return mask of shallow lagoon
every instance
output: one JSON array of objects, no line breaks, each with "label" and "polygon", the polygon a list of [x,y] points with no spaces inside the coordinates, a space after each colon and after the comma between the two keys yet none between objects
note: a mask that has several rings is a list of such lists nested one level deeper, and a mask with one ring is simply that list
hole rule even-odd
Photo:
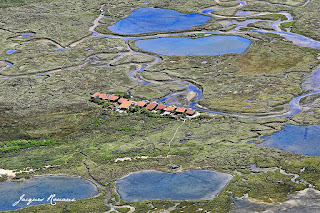
[{"label": "shallow lagoon", "polygon": [[115,33],[124,34],[134,34],[149,33],[154,32],[167,31],[186,30],[194,26],[201,25],[208,21],[210,17],[198,14],[184,14],[173,10],[156,8],[141,8],[133,11],[128,17],[117,22],[112,26],[108,27],[108,29]]},{"label": "shallow lagoon", "polygon": [[157,199],[164,200],[206,200],[214,198],[227,184],[232,178],[230,174],[204,170],[190,170],[190,171],[179,173],[167,173],[156,171],[144,171],[133,173],[116,181],[117,190],[121,199],[128,201],[138,202],[146,200],[153,200]]},{"label": "shallow lagoon", "polygon": [[305,126],[285,125],[285,129],[272,135],[266,140],[262,143],[257,146],[271,147],[295,153],[309,155],[320,156],[320,125],[309,126]]},{"label": "shallow lagoon", "polygon": [[159,38],[142,40],[136,40],[135,45],[141,49],[146,51],[153,52],[163,55],[176,55],[180,56],[193,55],[220,55],[234,53],[242,53],[250,46],[251,42],[250,40],[239,36],[209,36],[211,37],[206,37],[194,39],[182,37]]},{"label": "shallow lagoon", "polygon": [[15,206],[12,206],[15,202],[19,200],[22,195],[25,194],[24,198],[44,198],[43,202],[33,202],[28,206],[49,203],[51,202],[46,200],[53,194],[57,196],[54,198],[68,198],[78,200],[90,197],[96,195],[98,191],[97,187],[91,182],[87,180],[81,178],[69,177],[36,177],[20,182],[4,182],[0,183],[0,211],[4,211],[13,210],[21,208],[27,207],[27,202],[22,202],[22,201]]}]

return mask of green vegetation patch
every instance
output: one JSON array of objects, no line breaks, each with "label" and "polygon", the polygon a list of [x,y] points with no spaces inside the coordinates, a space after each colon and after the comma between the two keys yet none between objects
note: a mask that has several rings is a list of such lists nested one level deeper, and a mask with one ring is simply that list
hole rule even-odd
[{"label": "green vegetation patch", "polygon": [[258,22],[251,23],[246,26],[251,27],[262,29],[269,30],[274,30],[274,28],[270,26],[271,25],[267,22],[265,21],[256,21]]},{"label": "green vegetation patch", "polygon": [[149,63],[155,61],[155,58],[150,56],[144,55],[130,55],[123,57],[119,60],[115,62],[114,62],[110,65],[114,66],[123,64],[136,63]]},{"label": "green vegetation patch", "polygon": [[232,190],[235,194],[236,197],[240,197],[244,194],[248,193],[249,197],[257,199],[268,203],[279,202],[283,202],[286,198],[288,194],[304,189],[306,187],[302,184],[297,184],[291,181],[292,176],[285,175],[281,174],[279,170],[275,170],[277,171],[272,171],[264,173],[258,173],[254,174],[242,175],[238,176],[231,181],[233,182],[228,185],[227,190]]},{"label": "green vegetation patch", "polygon": [[[0,73],[4,75],[13,75],[34,74],[52,70],[65,69],[63,68],[69,69],[73,66],[77,67],[90,61],[93,65],[96,62],[108,63],[113,57],[116,57],[118,52],[123,52],[127,51],[126,44],[122,39],[110,38],[101,39],[92,37],[87,39],[73,47],[65,49],[58,48],[54,46],[48,41],[39,38],[27,41],[7,41],[3,37],[4,44],[0,48],[0,57],[5,59],[13,63],[13,66]],[[17,51],[10,55],[5,54],[7,49],[14,49]],[[96,58],[95,54],[98,54]]]},{"label": "green vegetation patch", "polygon": [[135,97],[148,100],[155,100],[159,99],[168,95],[172,92],[176,92],[185,90],[185,88],[181,87],[168,86],[154,85],[139,85],[131,90],[131,94]]},{"label": "green vegetation patch", "polygon": [[270,20],[275,20],[275,21],[280,19],[282,21],[287,20],[286,16],[282,14],[266,14],[268,15],[264,15],[249,17],[249,19],[255,19]]},{"label": "green vegetation patch", "polygon": [[272,33],[264,33],[263,35],[274,38],[282,38],[280,35]]},{"label": "green vegetation patch", "polygon": [[238,4],[240,3],[236,2],[230,1],[232,2],[222,2],[218,3],[219,6],[224,7],[234,7],[240,5]]},{"label": "green vegetation patch", "polygon": [[320,190],[320,181],[319,177],[320,171],[320,158],[314,157],[309,157],[309,158],[297,161],[292,160],[288,160],[284,162],[284,170],[285,168],[287,172],[298,174],[300,175],[298,179],[299,180],[303,180],[314,183],[315,185],[315,189]]},{"label": "green vegetation patch", "polygon": [[17,6],[21,6],[27,3],[26,2],[25,0],[1,0],[0,4],[0,8],[3,7]]},{"label": "green vegetation patch", "polygon": [[0,152],[4,153],[8,152],[17,151],[31,147],[48,146],[53,144],[57,144],[58,143],[54,140],[45,140],[41,141],[31,140],[16,140],[12,141],[6,141],[0,142]]},{"label": "green vegetation patch", "polygon": [[306,107],[316,103],[316,102],[320,102],[320,94],[316,94],[312,95],[301,98],[300,102],[301,106]]},{"label": "green vegetation patch", "polygon": [[250,31],[250,28],[246,28],[242,27],[238,30],[243,31]]},{"label": "green vegetation patch", "polygon": [[295,22],[296,21],[292,21],[290,22],[286,22],[281,24],[283,27],[288,28],[292,26]]},{"label": "green vegetation patch", "polygon": [[307,0],[285,0],[287,1],[279,0],[266,0],[264,1],[269,2],[273,4],[281,4],[293,6],[299,6],[303,5],[306,1]]},{"label": "green vegetation patch", "polygon": [[273,74],[283,72],[289,69],[291,69],[297,66],[306,64],[310,63],[315,60],[315,54],[303,48],[297,46],[291,45],[282,42],[277,44],[272,43],[263,45],[259,44],[253,44],[251,48],[250,48],[235,61],[240,68],[242,73],[258,74],[262,73],[267,74]]}]

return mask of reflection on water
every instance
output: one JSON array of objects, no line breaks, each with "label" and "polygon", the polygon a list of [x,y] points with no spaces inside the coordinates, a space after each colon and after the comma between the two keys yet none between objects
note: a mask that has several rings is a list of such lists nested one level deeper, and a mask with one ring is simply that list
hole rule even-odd
[{"label": "reflection on water", "polygon": [[271,147],[291,152],[300,154],[320,156],[320,125],[308,126],[285,125],[285,129],[281,131],[274,134],[262,143],[257,146]]}]

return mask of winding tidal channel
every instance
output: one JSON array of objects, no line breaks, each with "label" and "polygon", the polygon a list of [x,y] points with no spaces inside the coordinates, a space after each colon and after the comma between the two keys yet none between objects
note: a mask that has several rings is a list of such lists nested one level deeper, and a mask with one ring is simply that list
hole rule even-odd
[{"label": "winding tidal channel", "polygon": [[[157,51],[155,50],[160,47],[155,46],[154,49],[146,47],[152,45],[150,42],[155,41],[154,44],[163,42],[164,46],[176,45],[171,51],[171,55],[219,55],[231,53],[243,53],[250,44],[252,41],[236,35],[240,35],[246,33],[239,30],[247,26],[248,24],[260,21],[267,21],[274,30],[261,30],[263,29],[252,30],[252,32],[277,34],[296,45],[312,48],[320,49],[320,42],[292,32],[288,29],[285,31],[281,30],[280,24],[293,21],[293,16],[289,13],[284,12],[276,13],[264,12],[260,13],[256,12],[237,12],[235,16],[220,16],[213,13],[223,8],[219,6],[216,6],[200,10],[198,14],[183,14],[176,11],[166,9],[142,8],[133,11],[130,16],[117,22],[113,26],[107,27],[112,31],[124,35],[109,35],[101,34],[95,31],[100,19],[104,17],[105,11],[102,4],[100,9],[101,13],[98,18],[94,20],[93,26],[89,28],[91,35],[73,43],[67,47],[63,47],[59,44],[49,39],[48,42],[52,43],[60,49],[73,47],[87,39],[93,37],[98,37],[119,38],[125,41],[129,51],[121,54],[111,62],[117,61],[126,56],[131,55],[143,55],[153,57],[154,61],[144,66],[137,65],[137,69],[130,71],[131,78],[141,84],[154,84],[162,86],[174,86],[186,89],[179,92],[173,92],[157,102],[165,101],[170,104],[179,105],[176,99],[177,96],[191,92],[196,95],[187,107],[206,112],[223,115],[241,118],[252,118],[289,117],[313,107],[317,104],[302,107],[299,103],[302,98],[320,93],[320,88],[315,85],[320,85],[320,79],[317,73],[320,73],[320,65],[310,77],[313,83],[308,89],[309,92],[300,96],[293,98],[291,102],[287,104],[289,111],[281,115],[277,114],[272,115],[258,114],[249,115],[244,113],[240,114],[225,113],[216,111],[204,110],[198,103],[202,97],[202,89],[188,81],[178,80],[161,82],[155,81],[150,81],[141,77],[140,74],[149,67],[161,62],[162,59],[158,56],[135,51],[129,45],[129,40],[135,40],[136,46],[146,51],[160,53],[160,55],[171,50],[164,49]],[[226,19],[224,27],[235,25],[236,27],[228,32],[216,31],[200,31],[180,33],[169,33],[146,36],[130,36],[135,33],[142,33],[168,31],[189,29],[190,27],[202,24],[212,18],[210,17],[222,18]],[[192,45],[201,46],[201,39],[206,40],[210,39],[219,41],[219,37],[225,37],[219,42],[223,42],[222,46],[228,43],[230,39],[241,40],[247,40],[250,42],[248,46],[244,45],[240,42],[236,42],[234,46],[241,45],[240,49],[230,47],[226,51],[218,52],[212,52],[205,50],[198,52],[189,52],[178,46],[187,44]],[[284,21],[276,20],[278,21],[262,20],[257,17],[269,14],[282,14],[288,19]],[[5,80],[10,78],[30,76],[30,75],[39,76],[60,71],[69,69],[74,67],[62,68],[41,73],[15,76],[0,76]],[[223,36],[210,36],[202,38],[192,39],[181,37],[191,35],[196,33],[218,34]],[[240,8],[245,6],[247,2],[241,1],[235,1],[240,4],[232,8]],[[7,61],[0,61],[7,64],[0,72],[12,66],[13,64]],[[251,18],[243,22],[235,20],[241,17]],[[308,5],[307,1],[303,6]],[[88,62],[84,62],[80,67]],[[133,27],[134,31],[129,29]],[[286,5],[279,5],[284,6],[291,7]]]}]

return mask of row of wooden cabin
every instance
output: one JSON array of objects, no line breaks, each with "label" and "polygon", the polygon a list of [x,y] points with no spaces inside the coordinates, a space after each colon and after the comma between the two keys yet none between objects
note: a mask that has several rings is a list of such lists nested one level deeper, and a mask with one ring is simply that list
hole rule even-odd
[{"label": "row of wooden cabin", "polygon": [[116,107],[120,103],[119,108],[122,109],[128,109],[135,106],[143,107],[149,110],[158,110],[168,112],[173,112],[178,113],[180,114],[185,113],[190,116],[195,114],[195,110],[190,108],[188,109],[181,107],[168,106],[163,104],[151,103],[145,102],[147,101],[142,101],[134,102],[124,98],[113,95],[106,94],[102,94],[98,92],[97,92],[92,95],[91,94],[91,98],[99,98],[103,100],[107,100],[113,102],[115,102],[115,104],[108,106],[111,108]]}]

